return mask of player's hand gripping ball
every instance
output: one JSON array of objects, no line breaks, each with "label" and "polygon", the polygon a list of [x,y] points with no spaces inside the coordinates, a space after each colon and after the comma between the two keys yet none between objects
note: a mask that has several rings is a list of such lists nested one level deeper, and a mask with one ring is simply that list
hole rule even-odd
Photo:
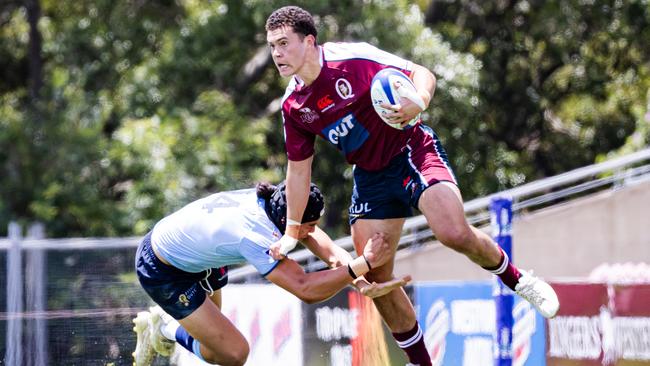
[{"label": "player's hand gripping ball", "polygon": [[[388,115],[394,111],[382,107],[381,104],[400,105],[400,98],[405,98],[410,100],[424,110],[425,106],[414,85],[410,78],[399,70],[391,68],[387,68],[378,72],[373,78],[371,85],[371,98],[373,106],[376,112],[385,123],[394,128],[402,130],[410,128],[418,122],[420,116],[418,115],[402,128],[400,123],[395,123],[388,118]],[[395,87],[397,82],[400,87]]]}]

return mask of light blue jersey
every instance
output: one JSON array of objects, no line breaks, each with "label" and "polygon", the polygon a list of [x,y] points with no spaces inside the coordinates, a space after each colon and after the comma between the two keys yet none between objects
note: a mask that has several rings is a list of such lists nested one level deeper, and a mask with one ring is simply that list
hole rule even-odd
[{"label": "light blue jersey", "polygon": [[193,202],[158,222],[152,232],[152,244],[160,256],[176,268],[188,272],[195,273],[212,268],[247,262],[253,265],[264,276],[271,272],[279,262],[266,253],[271,244],[280,239],[281,233],[267,216],[262,199],[258,199],[255,188],[240,190],[217,193]]}]

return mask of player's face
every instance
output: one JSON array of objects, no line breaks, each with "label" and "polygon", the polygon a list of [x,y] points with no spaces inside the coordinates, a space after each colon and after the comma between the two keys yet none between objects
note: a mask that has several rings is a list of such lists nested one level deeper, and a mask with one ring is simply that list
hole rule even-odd
[{"label": "player's face", "polygon": [[267,41],[271,50],[271,54],[274,62],[281,76],[286,77],[298,74],[305,62],[306,53],[308,48],[314,46],[315,39],[312,35],[302,36],[294,31],[290,26],[283,26],[283,27],[268,31],[267,34]]},{"label": "player's face", "polygon": [[309,222],[308,222],[301,224],[299,234],[299,238],[297,239],[301,240],[306,239],[309,235],[310,233],[314,232],[318,222],[318,220],[315,221]]}]

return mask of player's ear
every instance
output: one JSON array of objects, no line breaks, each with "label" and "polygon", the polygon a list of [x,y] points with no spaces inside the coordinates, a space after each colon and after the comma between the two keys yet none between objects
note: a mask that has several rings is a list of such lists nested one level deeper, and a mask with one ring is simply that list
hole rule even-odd
[{"label": "player's ear", "polygon": [[305,37],[305,41],[306,41],[308,46],[315,46],[316,42],[314,35],[306,35]]}]

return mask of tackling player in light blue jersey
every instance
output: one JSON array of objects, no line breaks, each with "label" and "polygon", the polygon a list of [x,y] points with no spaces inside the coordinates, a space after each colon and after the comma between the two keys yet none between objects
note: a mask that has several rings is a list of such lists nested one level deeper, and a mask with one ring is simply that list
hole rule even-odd
[{"label": "tackling player in light blue jersey", "polygon": [[138,314],[134,321],[138,339],[134,356],[136,366],[150,365],[156,352],[167,356],[171,354],[175,341],[205,361],[222,365],[244,365],[249,352],[249,347],[244,337],[221,312],[221,288],[227,284],[227,265],[250,263],[266,278],[308,303],[323,301],[354,281],[361,292],[370,297],[381,296],[407,283],[410,277],[396,279],[380,284],[369,284],[361,277],[372,268],[384,264],[392,255],[382,235],[376,235],[370,239],[362,255],[353,260],[348,252],[337,246],[317,224],[324,211],[324,199],[318,187],[311,183],[307,207],[300,223],[299,240],[333,269],[306,274],[297,263],[289,258],[273,259],[268,251],[270,245],[282,236],[286,227],[286,200],[284,183],[276,186],[261,182],[256,188],[217,193],[195,201],[159,221],[143,239],[136,253],[136,272],[143,289],[159,305]]},{"label": "tackling player in light blue jersey", "polygon": [[262,276],[266,276],[279,262],[268,256],[261,248],[267,248],[274,239],[281,236],[280,231],[266,215],[264,199],[258,198],[254,188],[214,194],[191,203],[157,223],[152,231],[151,240],[156,254],[175,267],[184,271],[194,273],[204,271],[211,268],[241,263],[245,261],[255,266]]}]

